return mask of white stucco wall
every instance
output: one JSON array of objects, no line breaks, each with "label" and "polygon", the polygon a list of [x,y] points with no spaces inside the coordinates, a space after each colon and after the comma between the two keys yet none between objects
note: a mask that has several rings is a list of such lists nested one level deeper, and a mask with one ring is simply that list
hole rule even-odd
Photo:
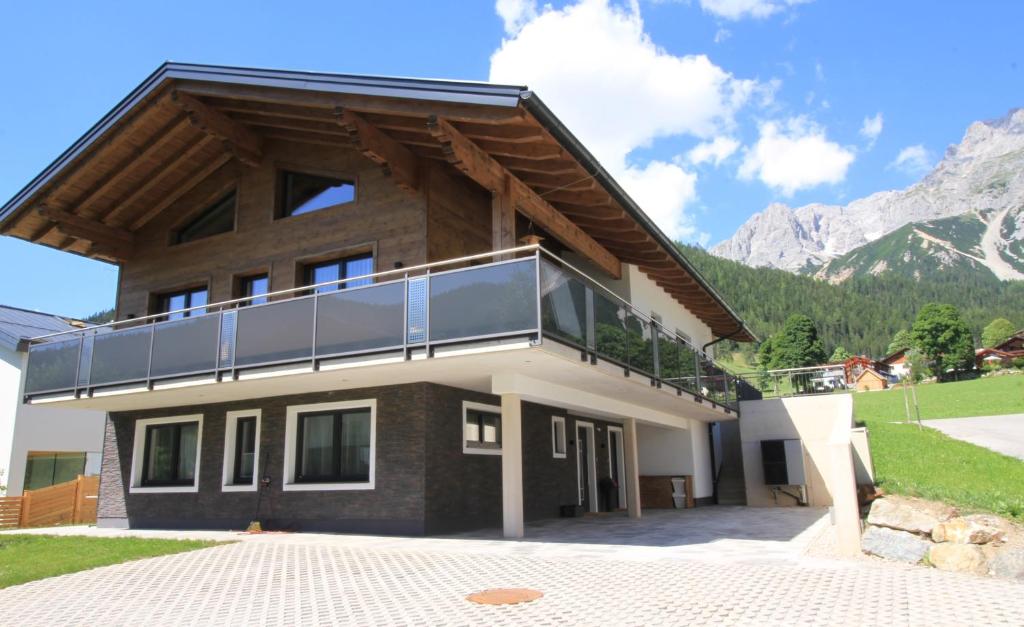
[{"label": "white stucco wall", "polygon": [[[9,448],[2,458],[9,469],[7,476],[8,494],[12,496],[20,495],[23,489],[25,468],[28,451],[87,452],[86,474],[98,474],[103,440],[106,412],[27,405],[20,402],[22,393],[21,389],[20,370],[18,370],[18,382],[11,402],[4,401],[16,418],[13,425],[11,437],[7,439]],[[26,356],[22,354],[15,354],[22,365]]]},{"label": "white stucco wall", "polygon": [[690,475],[694,477],[694,498],[705,498],[713,495],[710,459],[710,444],[707,431],[707,424],[697,421],[690,421],[690,427],[686,429],[677,429],[663,428],[645,424],[638,424],[638,463],[641,476],[667,476]]},{"label": "white stucco wall", "polygon": [[17,409],[19,404],[19,397],[21,382],[21,354],[4,347],[0,347],[0,485],[7,485],[10,475],[9,470]]},{"label": "white stucco wall", "polygon": [[628,271],[629,299],[635,307],[647,315],[653,312],[660,316],[664,325],[670,330],[678,330],[690,337],[694,346],[698,348],[714,339],[710,327],[702,322],[699,318],[677,301],[667,292],[644,274],[637,266],[625,264],[624,273]]}]

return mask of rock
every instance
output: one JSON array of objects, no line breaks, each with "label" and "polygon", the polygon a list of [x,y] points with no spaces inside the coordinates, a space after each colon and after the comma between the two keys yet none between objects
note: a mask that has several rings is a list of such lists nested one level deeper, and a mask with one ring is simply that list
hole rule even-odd
[{"label": "rock", "polygon": [[889,496],[885,498],[875,500],[872,504],[868,517],[867,522],[872,525],[880,526],[922,534],[930,535],[936,524],[947,521],[957,514],[955,508],[939,503],[910,498]]},{"label": "rock", "polygon": [[987,544],[991,542],[999,542],[1005,539],[1005,535],[997,527],[986,524],[979,519],[964,518],[955,518],[946,522],[937,523],[933,528],[931,536],[933,541],[937,543],[948,542],[962,544]]},{"label": "rock", "polygon": [[1024,549],[1016,548],[1005,548],[996,552],[994,556],[989,560],[989,571],[994,576],[1020,580],[1024,582]]},{"label": "rock", "polygon": [[932,545],[928,553],[928,561],[936,568],[947,571],[972,573],[982,575],[989,574],[984,553],[980,547],[974,544],[957,544],[945,543]]},{"label": "rock", "polygon": [[861,541],[862,550],[866,553],[887,559],[914,564],[920,562],[929,551],[931,543],[914,534],[884,527],[869,526],[863,535]]}]

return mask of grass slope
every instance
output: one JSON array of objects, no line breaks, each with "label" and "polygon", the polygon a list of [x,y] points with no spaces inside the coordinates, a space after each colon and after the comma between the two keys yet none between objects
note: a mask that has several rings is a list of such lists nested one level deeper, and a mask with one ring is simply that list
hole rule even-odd
[{"label": "grass slope", "polygon": [[214,546],[219,543],[207,541],[126,538],[101,538],[74,536],[51,536],[23,534],[0,535],[0,589],[35,580],[138,559],[177,553]]},{"label": "grass slope", "polygon": [[[902,390],[854,394],[855,417],[868,426],[876,481],[885,491],[947,502],[968,511],[986,511],[1024,521],[1024,462],[947,436],[935,430],[904,423],[905,413]],[[962,382],[918,386],[917,390],[922,419],[930,419],[1024,413],[1024,376],[1002,376]]]}]

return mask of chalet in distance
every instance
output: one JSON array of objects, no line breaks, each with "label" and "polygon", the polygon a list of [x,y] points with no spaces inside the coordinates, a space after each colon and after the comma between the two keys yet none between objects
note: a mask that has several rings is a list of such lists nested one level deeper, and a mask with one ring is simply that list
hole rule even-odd
[{"label": "chalet in distance", "polygon": [[690,501],[709,503],[713,494],[711,424],[737,419],[737,383],[710,358],[717,339],[753,340],[743,322],[534,93],[516,86],[232,68],[168,63],[157,70],[0,210],[2,233],[119,266],[115,324],[33,339],[23,396],[32,404],[107,411],[99,503],[100,526],[238,528],[257,518],[268,528],[422,534],[491,527],[519,537],[526,521],[573,512],[623,509],[640,516],[640,485],[644,477],[689,477]]}]

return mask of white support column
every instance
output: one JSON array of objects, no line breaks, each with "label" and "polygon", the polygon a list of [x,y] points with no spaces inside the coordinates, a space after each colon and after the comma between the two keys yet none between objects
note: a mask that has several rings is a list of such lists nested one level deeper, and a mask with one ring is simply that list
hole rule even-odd
[{"label": "white support column", "polygon": [[641,518],[641,510],[639,480],[638,451],[636,418],[627,418],[624,422],[623,428],[624,438],[623,437],[627,509],[630,518]]},{"label": "white support column", "polygon": [[503,536],[507,538],[521,538],[524,534],[522,451],[522,413],[520,396],[516,394],[501,394],[501,419],[502,457],[501,461],[502,483]]}]

